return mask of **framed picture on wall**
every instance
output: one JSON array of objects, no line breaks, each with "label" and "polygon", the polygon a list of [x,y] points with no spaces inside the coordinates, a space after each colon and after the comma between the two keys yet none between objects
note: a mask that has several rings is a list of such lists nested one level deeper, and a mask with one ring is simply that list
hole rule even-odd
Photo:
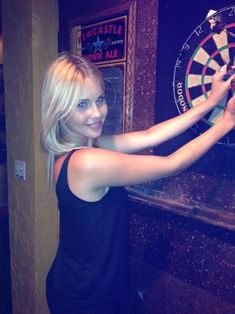
[{"label": "framed picture on wall", "polygon": [[70,32],[70,48],[71,52],[77,55],[81,55],[87,58],[98,66],[103,74],[105,79],[106,89],[106,96],[110,111],[107,120],[104,131],[107,133],[115,133],[132,130],[132,115],[133,109],[134,87],[135,54],[136,26],[136,2],[131,2],[110,9],[106,11],[98,12],[92,16],[83,16],[69,22]]},{"label": "framed picture on wall", "polygon": [[80,25],[76,26],[71,29],[71,49],[73,53],[77,55],[81,55],[87,57],[91,61],[97,64],[109,63],[114,62],[121,62],[126,61],[127,30],[127,13],[119,16],[108,19],[101,20],[101,21],[90,24]]},{"label": "framed picture on wall", "polygon": [[125,63],[117,63],[108,65],[98,66],[103,75],[105,84],[105,93],[106,99],[108,106],[108,115],[104,125],[104,134],[117,134],[123,132],[124,122],[124,114],[125,110],[124,106],[125,92],[124,86],[125,78]]}]

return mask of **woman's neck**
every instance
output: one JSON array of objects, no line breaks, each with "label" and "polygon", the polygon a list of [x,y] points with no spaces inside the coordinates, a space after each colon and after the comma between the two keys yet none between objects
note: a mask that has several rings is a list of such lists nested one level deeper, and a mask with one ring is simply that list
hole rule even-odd
[{"label": "woman's neck", "polygon": [[82,136],[79,135],[74,133],[65,126],[61,129],[61,132],[60,136],[68,143],[75,144],[73,145],[81,147],[79,146],[92,147],[93,145],[93,139]]}]

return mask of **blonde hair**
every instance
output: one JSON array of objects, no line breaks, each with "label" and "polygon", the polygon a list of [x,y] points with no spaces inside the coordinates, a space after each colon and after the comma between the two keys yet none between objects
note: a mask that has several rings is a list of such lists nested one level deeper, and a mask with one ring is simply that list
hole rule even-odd
[{"label": "blonde hair", "polygon": [[47,151],[48,155],[49,176],[51,180],[52,170],[55,156],[68,152],[77,147],[77,144],[69,142],[66,138],[64,130],[65,126],[65,122],[71,115],[76,107],[77,103],[80,98],[81,92],[85,78],[89,77],[96,79],[99,84],[104,88],[104,81],[101,73],[95,65],[85,58],[80,56],[76,56],[68,53],[62,53],[52,62],[47,71],[44,78],[42,90],[41,125],[41,143],[43,148]]}]

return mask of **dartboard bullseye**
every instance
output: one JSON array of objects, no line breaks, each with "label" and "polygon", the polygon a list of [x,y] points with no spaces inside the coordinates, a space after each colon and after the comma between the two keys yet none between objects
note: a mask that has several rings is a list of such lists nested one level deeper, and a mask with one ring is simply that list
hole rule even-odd
[{"label": "dartboard bullseye", "polygon": [[[195,28],[182,47],[174,68],[173,89],[175,101],[177,107],[180,115],[208,98],[211,89],[212,77],[215,72],[225,64],[231,64],[235,65],[235,6],[224,8],[218,11],[208,18]],[[192,128],[195,133],[200,134],[213,125],[216,124],[223,114],[224,108],[227,101],[232,96],[232,91],[230,91],[226,98]],[[228,146],[235,146],[235,131],[232,131],[222,139],[218,143]]]}]

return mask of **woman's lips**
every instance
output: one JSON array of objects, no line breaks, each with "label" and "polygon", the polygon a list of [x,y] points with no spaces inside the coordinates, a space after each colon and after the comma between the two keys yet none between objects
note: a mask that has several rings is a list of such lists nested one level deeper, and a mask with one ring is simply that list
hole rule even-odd
[{"label": "woman's lips", "polygon": [[88,127],[95,129],[103,127],[102,126],[102,122],[100,121],[98,122],[96,122],[88,124],[87,123]]}]

